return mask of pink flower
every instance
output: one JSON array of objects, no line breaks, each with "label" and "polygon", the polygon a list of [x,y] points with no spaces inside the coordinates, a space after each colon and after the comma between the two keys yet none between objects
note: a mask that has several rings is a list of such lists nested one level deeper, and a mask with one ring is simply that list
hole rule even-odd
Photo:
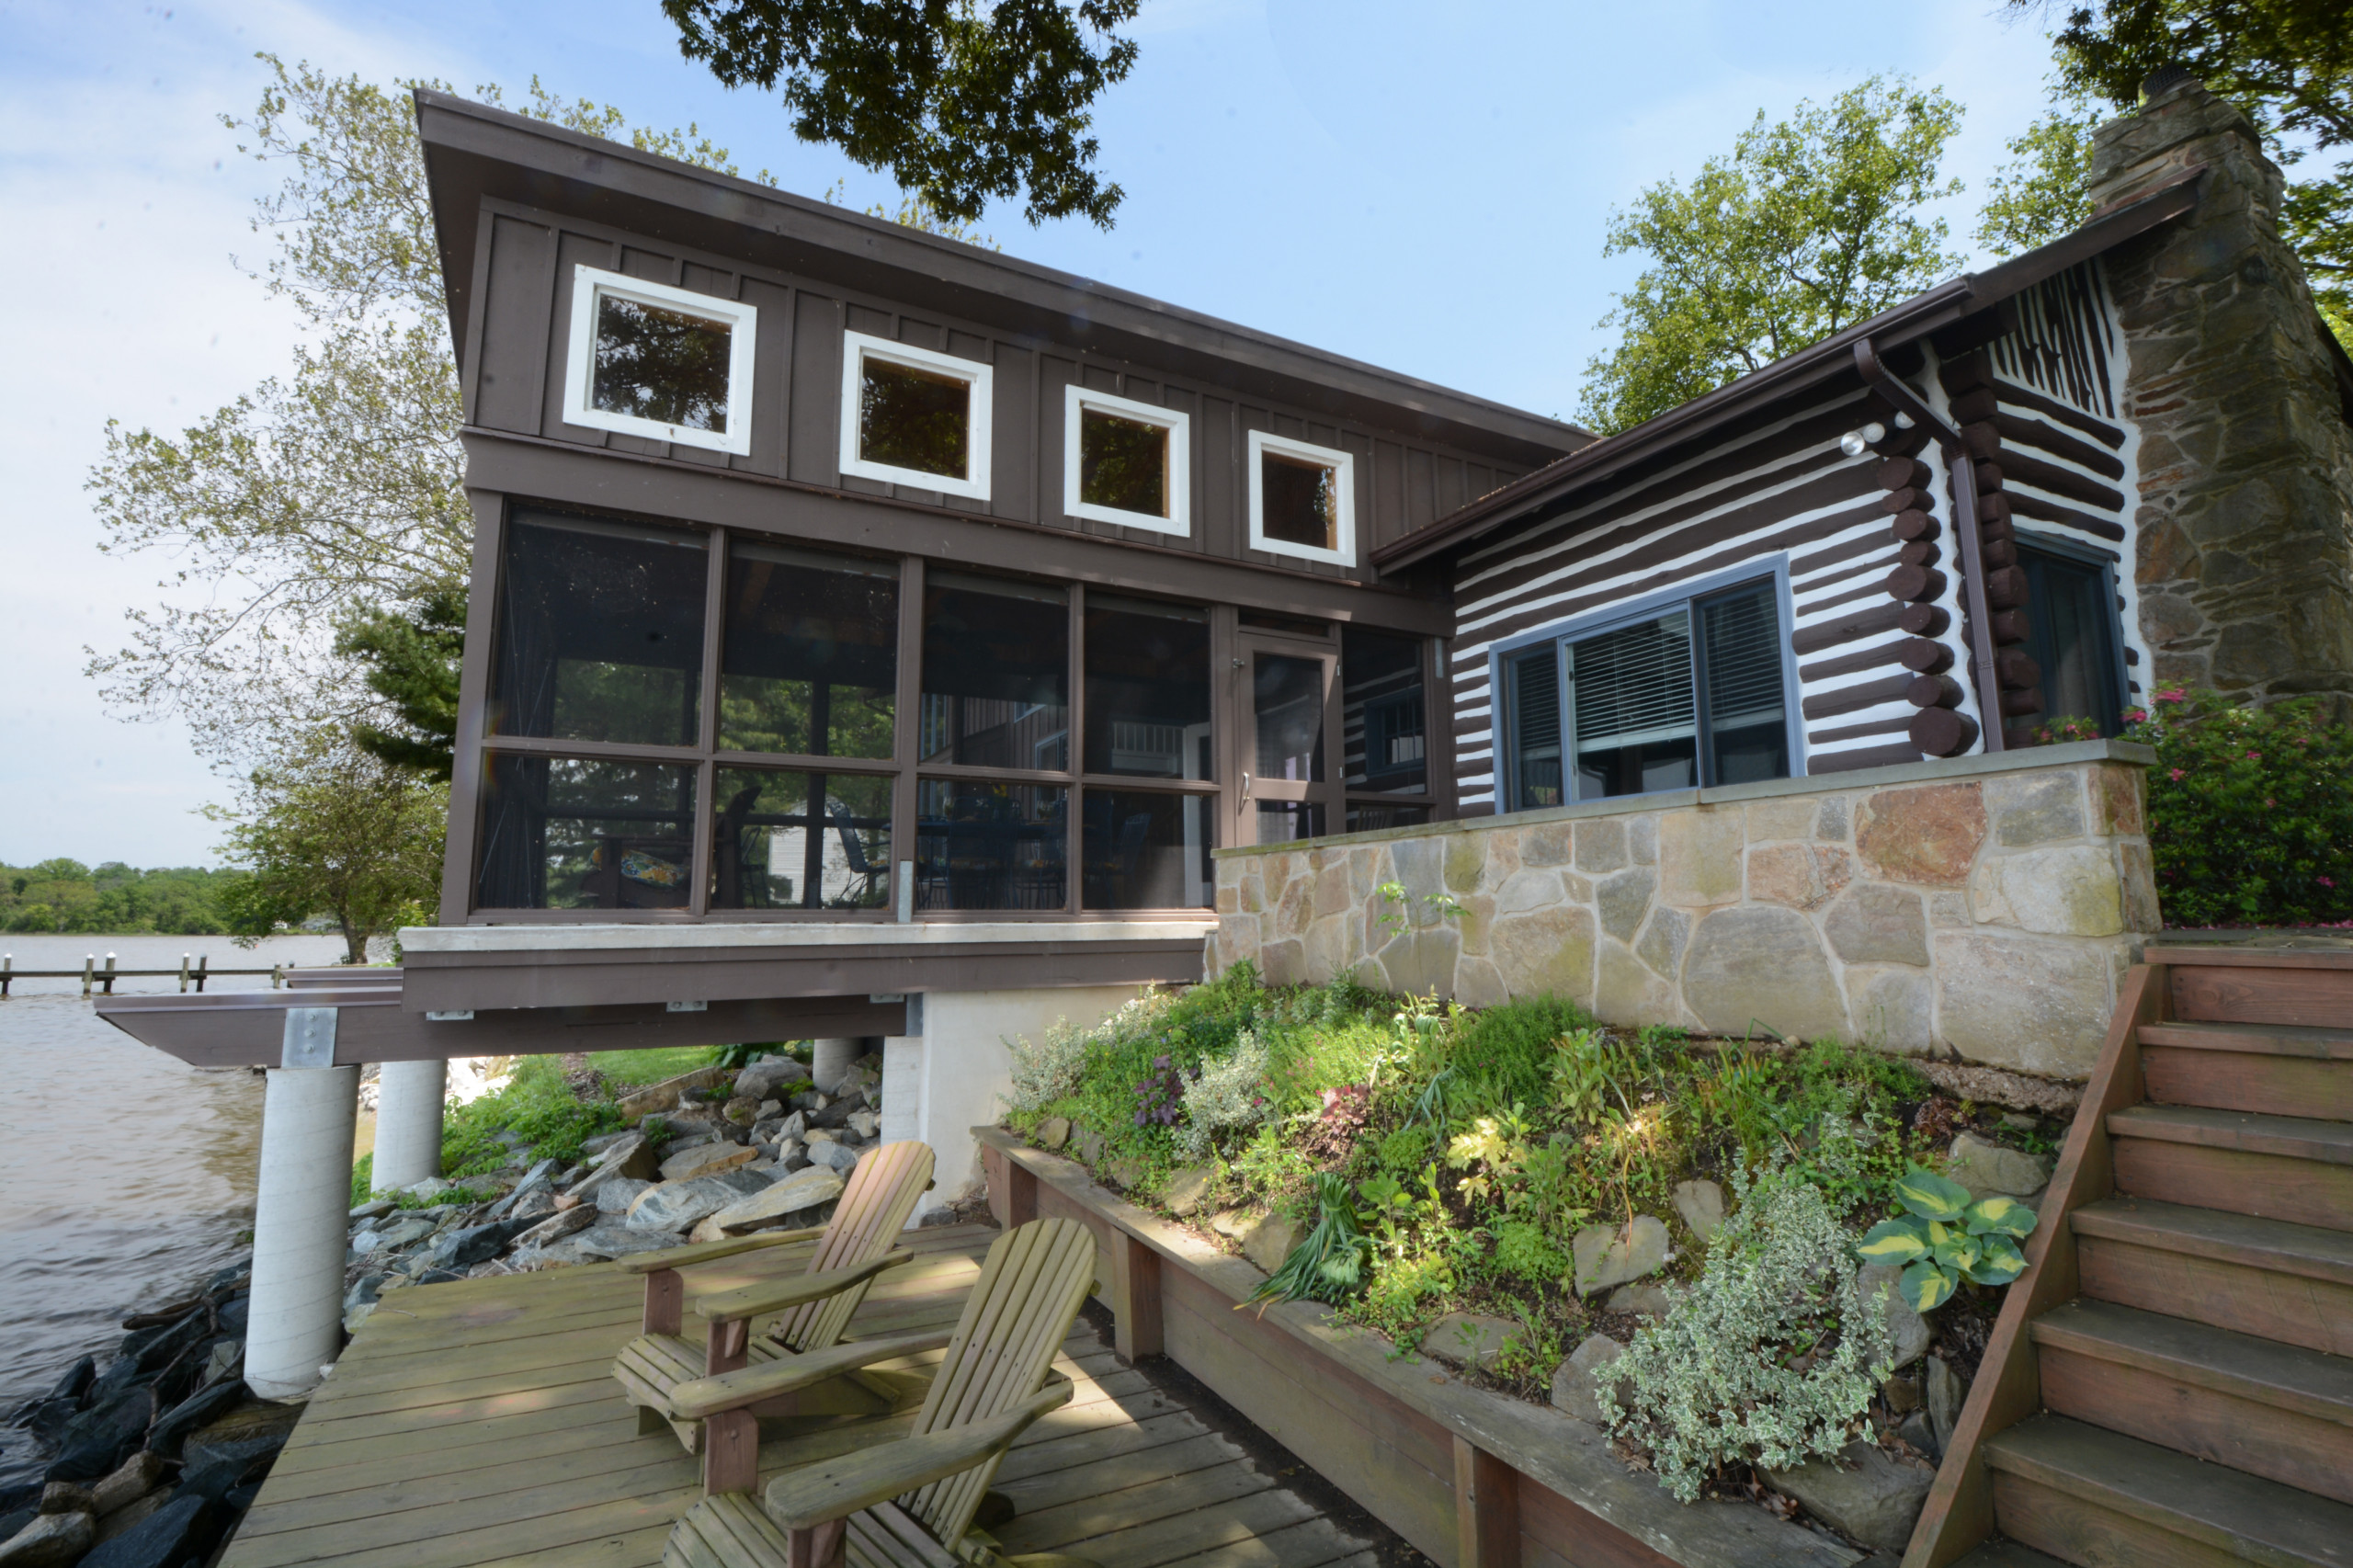
[{"label": "pink flower", "polygon": [[2156,700],[2163,702],[2179,703],[2186,700],[2186,689],[2178,687],[2160,687],[2154,695]]},{"label": "pink flower", "polygon": [[2245,755],[2246,759],[2253,760],[2259,759],[2261,756],[2259,751],[2250,749]]},{"label": "pink flower", "polygon": [[2332,878],[2325,876],[2321,876],[2316,879],[2322,886],[2332,889],[2336,885]]},{"label": "pink flower", "polygon": [[2187,770],[2179,767],[2170,769],[2170,778],[2174,781],[2177,781],[2183,778]]},{"label": "pink flower", "polygon": [[2123,716],[2127,722],[2144,722],[2148,716],[2147,711],[2140,708],[2133,708],[2126,710]]}]

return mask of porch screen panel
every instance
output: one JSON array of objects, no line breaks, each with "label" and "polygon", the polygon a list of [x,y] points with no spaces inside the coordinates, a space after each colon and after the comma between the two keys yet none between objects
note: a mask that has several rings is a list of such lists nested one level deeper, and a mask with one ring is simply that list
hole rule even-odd
[{"label": "porch screen panel", "polygon": [[1573,643],[1569,657],[1574,731],[1576,798],[1590,799],[1685,787],[1695,784],[1698,750],[1689,611],[1682,608],[1658,619]]},{"label": "porch screen panel", "polygon": [[1780,630],[1774,588],[1768,583],[1704,603],[1700,608],[1709,729],[1709,784],[1725,786],[1788,776],[1788,747]]}]

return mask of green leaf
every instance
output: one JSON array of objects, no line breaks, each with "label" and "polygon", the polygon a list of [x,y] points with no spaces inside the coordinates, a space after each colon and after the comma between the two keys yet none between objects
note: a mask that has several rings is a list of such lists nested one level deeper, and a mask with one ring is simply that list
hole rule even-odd
[{"label": "green leaf", "polygon": [[1983,1252],[1979,1240],[1956,1228],[1933,1223],[1930,1227],[1932,1242],[1931,1256],[1939,1267],[1954,1273],[1963,1273],[1975,1263]]},{"label": "green leaf", "polygon": [[1867,1233],[1858,1247],[1859,1254],[1868,1264],[1909,1265],[1927,1256],[1930,1249],[1922,1233],[1919,1221],[1906,1219],[1883,1221]]},{"label": "green leaf", "polygon": [[2007,1285],[2024,1271],[2026,1260],[2015,1241],[2005,1235],[1992,1234],[1983,1238],[1983,1253],[1965,1271],[1968,1278],[1978,1284],[1991,1286]]},{"label": "green leaf", "polygon": [[1970,1202],[1968,1190],[1948,1178],[1916,1166],[1897,1181],[1895,1188],[1898,1199],[1914,1213],[1932,1221],[1955,1221],[1961,1215]]},{"label": "green leaf", "polygon": [[1972,1203],[1963,1216],[1970,1233],[1976,1235],[1996,1234],[2010,1237],[2022,1237],[2030,1233],[2039,1222],[2039,1215],[2033,1209],[2009,1197],[1993,1195]]},{"label": "green leaf", "polygon": [[1955,1280],[1930,1262],[1923,1260],[1905,1269],[1900,1279],[1904,1297],[1915,1311],[1924,1314],[1940,1305],[1951,1296],[1956,1287]]}]

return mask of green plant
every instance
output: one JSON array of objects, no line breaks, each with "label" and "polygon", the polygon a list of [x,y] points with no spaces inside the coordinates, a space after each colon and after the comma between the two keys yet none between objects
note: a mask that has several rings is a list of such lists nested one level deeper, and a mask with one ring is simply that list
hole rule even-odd
[{"label": "green plant", "polygon": [[1548,995],[1512,1001],[1479,1013],[1457,1030],[1447,1057],[1457,1076],[1447,1091],[1448,1109],[1468,1117],[1489,1113],[1514,1104],[1544,1104],[1550,1086],[1557,1040],[1592,1026],[1595,1020],[1573,1001]]},{"label": "green plant", "polygon": [[1647,1449],[1660,1483],[1683,1501],[1696,1500],[1708,1471],[1730,1460],[1783,1468],[1842,1449],[1886,1370],[1889,1353],[1882,1297],[1857,1293],[1849,1235],[1820,1192],[1778,1158],[1757,1177],[1742,1160],[1733,1175],[1739,1205],[1712,1241],[1700,1279],[1660,1320],[1637,1331],[1622,1363],[1629,1392],[1612,1425],[1617,1434]]},{"label": "green plant", "polygon": [[619,1106],[609,1099],[578,1101],[566,1085],[557,1059],[533,1056],[518,1063],[506,1087],[449,1111],[444,1121],[442,1168],[450,1176],[459,1177],[497,1170],[513,1162],[513,1152],[497,1134],[508,1131],[530,1148],[534,1157],[570,1162],[577,1157],[584,1140],[621,1125]]},{"label": "green plant", "polygon": [[1231,1052],[1220,1059],[1202,1062],[1183,1089],[1184,1125],[1175,1130],[1180,1145],[1189,1157],[1207,1158],[1220,1139],[1247,1133],[1269,1119],[1274,1109],[1265,1093],[1270,1062],[1267,1049],[1253,1031],[1244,1030]]},{"label": "green plant", "polygon": [[1905,1266],[1899,1280],[1906,1301],[1922,1314],[1940,1305],[1952,1295],[1962,1278],[1985,1286],[2007,1285],[2023,1271],[2026,1262],[2017,1242],[2031,1233],[2040,1220],[2034,1209],[1998,1194],[1972,1202],[1967,1189],[1946,1177],[1915,1167],[1895,1185],[1897,1198],[1911,1214],[1881,1221],[1866,1233],[1857,1251],[1870,1263]]},{"label": "green plant", "polygon": [[2353,727],[2323,722],[2316,699],[2299,699],[2258,708],[2236,706],[2218,692],[2158,687],[2150,710],[2128,710],[2125,738],[2153,746],[2158,757],[2147,775],[2147,832],[2164,918],[2168,926],[2335,924],[2353,917]]},{"label": "green plant", "polygon": [[[1384,911],[1376,923],[1393,933],[1401,932],[1411,923],[1411,913],[1415,901],[1402,882],[1393,881],[1381,883],[1377,890]],[[1451,895],[1441,893],[1422,895],[1419,902],[1434,920],[1459,920],[1464,913],[1463,907]]]},{"label": "green plant", "polygon": [[1264,1306],[1280,1301],[1302,1300],[1336,1302],[1356,1292],[1364,1282],[1374,1247],[1351,1199],[1347,1182],[1336,1173],[1321,1173],[1316,1176],[1317,1218],[1314,1225],[1245,1303]]},{"label": "green plant", "polygon": [[350,1187],[352,1207],[356,1208],[370,1199],[372,1193],[372,1153],[358,1157],[353,1167]]},{"label": "green plant", "polygon": [[1542,1226],[1527,1221],[1506,1220],[1493,1226],[1493,1267],[1503,1275],[1533,1283],[1547,1283],[1560,1280],[1569,1273],[1571,1261],[1552,1240]]}]

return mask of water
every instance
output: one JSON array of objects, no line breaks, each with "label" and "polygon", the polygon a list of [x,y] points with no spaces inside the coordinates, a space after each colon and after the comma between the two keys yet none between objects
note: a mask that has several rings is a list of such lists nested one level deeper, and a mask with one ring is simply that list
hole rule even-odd
[{"label": "water", "polygon": [[[0,1009],[0,1419],[15,1403],[47,1388],[78,1355],[112,1347],[125,1314],[167,1301],[244,1250],[255,1194],[264,1080],[247,1069],[195,1070],[98,1020],[75,981],[17,982]],[[216,969],[335,963],[344,952],[340,937],[276,937],[247,951],[221,937],[0,935],[0,951],[13,953],[17,969],[78,969],[85,955],[114,952],[121,968],[176,968],[182,953],[208,954]],[[19,1480],[21,1433],[0,1431],[0,1488]],[[176,979],[118,982],[117,991],[176,991]],[[263,977],[210,982],[208,989],[268,986]]]}]

